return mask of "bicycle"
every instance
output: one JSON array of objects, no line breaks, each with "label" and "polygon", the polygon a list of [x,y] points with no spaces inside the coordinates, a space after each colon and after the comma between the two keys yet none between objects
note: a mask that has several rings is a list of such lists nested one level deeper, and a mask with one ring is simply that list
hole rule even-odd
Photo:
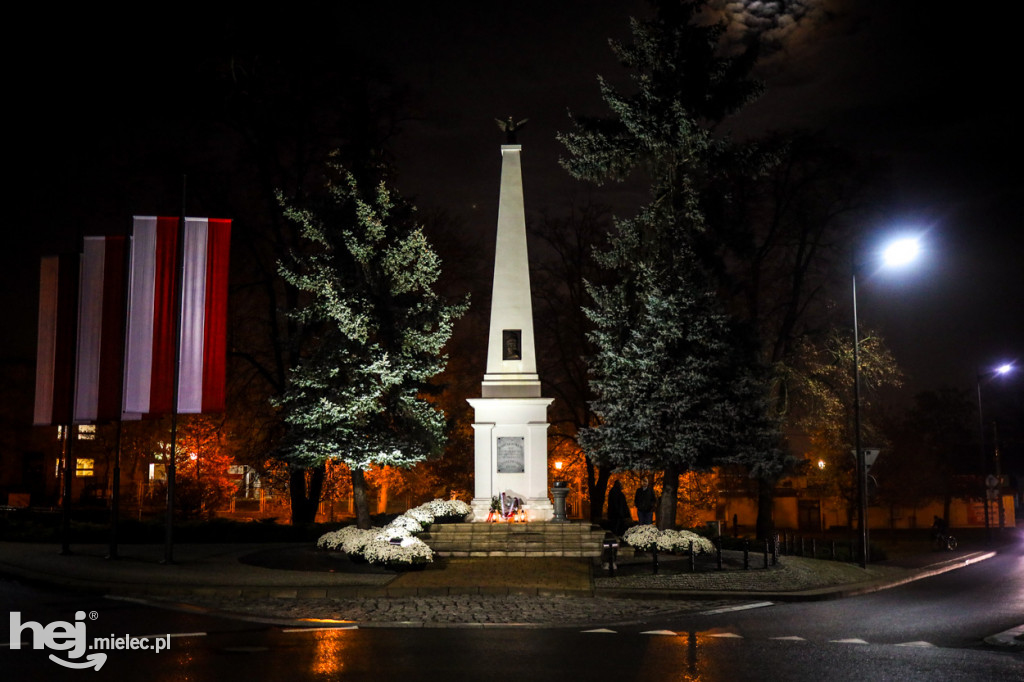
[{"label": "bicycle", "polygon": [[957,547],[957,541],[955,537],[946,533],[936,532],[933,536],[933,550],[938,551],[954,551]]}]

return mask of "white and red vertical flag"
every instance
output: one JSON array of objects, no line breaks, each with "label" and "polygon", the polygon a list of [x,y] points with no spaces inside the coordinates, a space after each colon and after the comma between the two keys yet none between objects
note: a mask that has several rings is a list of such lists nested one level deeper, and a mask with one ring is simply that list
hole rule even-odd
[{"label": "white and red vertical flag", "polygon": [[184,222],[183,269],[180,304],[175,287],[178,246],[178,218],[135,217],[131,250],[131,278],[129,298],[127,344],[125,356],[124,411],[155,414],[172,412],[175,359],[174,329],[176,316],[180,310],[180,356],[177,413],[215,412],[224,410],[225,395],[228,270],[231,221],[222,219],[186,218]]},{"label": "white and red vertical flag", "polygon": [[125,328],[125,301],[127,238],[122,236],[85,237],[80,268],[74,422],[89,422],[115,420],[121,418],[120,406]]},{"label": "white and red vertical flag", "polygon": [[35,398],[33,424],[38,425],[66,425],[72,422],[72,394],[74,379],[76,319],[78,299],[78,255],[42,257],[41,261]]}]

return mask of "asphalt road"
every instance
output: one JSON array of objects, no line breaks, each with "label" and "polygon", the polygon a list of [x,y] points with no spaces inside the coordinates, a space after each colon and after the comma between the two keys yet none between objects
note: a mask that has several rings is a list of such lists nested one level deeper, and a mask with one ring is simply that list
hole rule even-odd
[{"label": "asphalt road", "polygon": [[[79,611],[89,639],[111,635],[171,635],[169,650],[108,650],[99,672],[64,668],[48,655],[70,659],[66,652],[0,647],[0,665],[5,679],[192,680],[565,680],[853,680],[1024,680],[1024,654],[986,645],[985,637],[1024,622],[1024,550],[1017,548],[980,564],[862,597],[814,603],[739,603],[622,627],[548,628],[292,628],[218,617],[210,613],[158,609],[142,603],[28,588],[11,582],[0,582],[0,601],[24,623],[31,620],[45,626],[56,621],[71,621]],[[20,638],[28,645],[33,635],[27,629]]]},{"label": "asphalt road", "polygon": [[860,597],[825,602],[774,604],[768,607],[673,619],[653,624],[665,629],[694,630],[713,629],[746,639],[798,638],[813,642],[833,642],[839,640],[859,640],[875,644],[968,648],[985,646],[985,638],[1024,624],[1024,547],[1018,546],[1002,552],[994,558],[936,576]]}]

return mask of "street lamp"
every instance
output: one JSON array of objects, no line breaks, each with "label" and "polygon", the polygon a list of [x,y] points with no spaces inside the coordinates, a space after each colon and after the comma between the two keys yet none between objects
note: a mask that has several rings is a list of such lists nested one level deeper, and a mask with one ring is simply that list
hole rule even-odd
[{"label": "street lamp", "polygon": [[[861,546],[860,565],[865,568],[869,560],[869,540],[867,502],[867,471],[866,458],[861,439],[860,392],[859,335],[857,304],[857,266],[855,261],[852,270],[851,282],[852,286],[853,324],[854,341],[853,350],[854,412],[854,441],[857,472],[858,518]],[[920,251],[920,243],[916,237],[903,237],[890,242],[881,253],[882,265],[893,267],[903,266],[915,260]]]},{"label": "street lamp", "polygon": [[[1007,374],[1014,369],[1013,363],[1005,363],[986,372],[979,368],[976,374],[976,379],[979,422],[979,457],[981,466],[983,510],[988,540],[992,543],[992,533],[989,512],[989,494],[987,482],[987,464],[984,443],[984,423],[982,405],[982,395],[981,390],[983,377],[989,379]],[[1000,511],[1000,519],[1002,519],[1002,500],[997,498],[998,507]],[[997,468],[997,478],[1000,473]]]}]

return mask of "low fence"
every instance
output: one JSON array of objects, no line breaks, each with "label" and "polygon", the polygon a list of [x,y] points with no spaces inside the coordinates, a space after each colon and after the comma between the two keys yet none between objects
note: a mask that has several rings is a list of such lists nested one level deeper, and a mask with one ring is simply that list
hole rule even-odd
[{"label": "low fence", "polygon": [[[729,551],[742,551],[742,570],[750,570],[756,568],[766,569],[777,565],[780,557],[785,555],[846,562],[857,561],[857,542],[853,540],[847,541],[809,537],[788,533],[777,533],[761,541],[746,539],[729,539]],[[723,537],[719,535],[710,539],[714,547],[713,559],[716,570],[726,570],[723,558]],[[613,545],[606,542],[603,566],[614,574],[614,555],[618,549],[617,542]],[[695,543],[691,541],[688,553],[689,571],[694,572],[698,571]],[[659,572],[658,552],[652,552],[652,567],[654,574]]]}]

